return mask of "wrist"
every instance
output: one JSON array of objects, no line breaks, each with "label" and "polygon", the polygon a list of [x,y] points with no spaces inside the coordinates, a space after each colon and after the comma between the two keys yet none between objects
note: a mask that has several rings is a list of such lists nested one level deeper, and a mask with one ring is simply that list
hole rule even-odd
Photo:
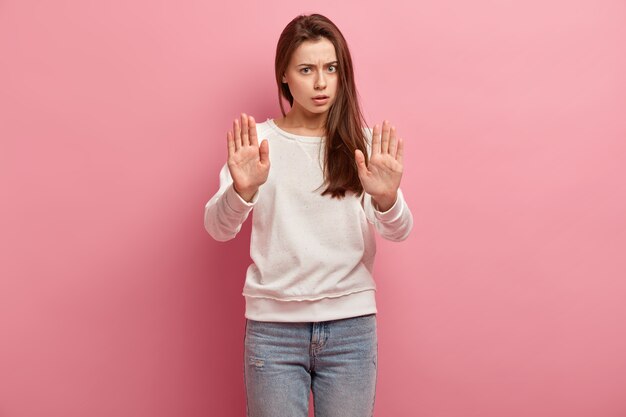
[{"label": "wrist", "polygon": [[256,193],[258,189],[258,187],[246,188],[241,189],[241,191],[233,182],[233,188],[238,195],[244,200],[249,203],[252,199],[252,198]]},{"label": "wrist", "polygon": [[375,203],[379,212],[385,212],[389,210],[395,203],[397,199],[397,190],[395,193],[373,196],[372,198]]}]

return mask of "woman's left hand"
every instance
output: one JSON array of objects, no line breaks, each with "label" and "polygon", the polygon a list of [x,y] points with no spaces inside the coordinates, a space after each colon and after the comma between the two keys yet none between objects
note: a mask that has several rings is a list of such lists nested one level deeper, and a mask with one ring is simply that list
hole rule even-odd
[{"label": "woman's left hand", "polygon": [[366,166],[363,153],[359,150],[355,150],[355,155],[359,176],[365,192],[371,195],[381,211],[387,211],[395,202],[403,171],[403,140],[396,137],[396,130],[386,119],[382,126],[382,136],[380,125],[374,125],[372,136],[372,148],[368,166]]}]

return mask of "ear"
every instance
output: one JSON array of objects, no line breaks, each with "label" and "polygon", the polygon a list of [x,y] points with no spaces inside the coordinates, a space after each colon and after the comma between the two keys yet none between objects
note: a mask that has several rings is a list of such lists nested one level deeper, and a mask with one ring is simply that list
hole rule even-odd
[{"label": "ear", "polygon": [[287,83],[286,77],[283,75],[282,79],[282,83]]}]

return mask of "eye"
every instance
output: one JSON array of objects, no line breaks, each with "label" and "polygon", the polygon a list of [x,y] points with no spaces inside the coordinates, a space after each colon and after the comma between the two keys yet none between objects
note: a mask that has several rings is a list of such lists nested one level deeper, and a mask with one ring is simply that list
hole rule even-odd
[{"label": "eye", "polygon": [[[329,68],[329,72],[333,73],[337,72],[337,66],[335,65],[331,65],[327,68]],[[302,71],[300,72],[307,74],[311,72],[303,72],[306,71],[310,71],[310,67],[305,67],[299,70]]]}]

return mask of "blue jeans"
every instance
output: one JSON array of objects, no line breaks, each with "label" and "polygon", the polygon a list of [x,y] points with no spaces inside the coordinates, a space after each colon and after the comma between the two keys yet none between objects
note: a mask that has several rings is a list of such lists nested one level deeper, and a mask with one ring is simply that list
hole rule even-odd
[{"label": "blue jeans", "polygon": [[244,376],[248,417],[308,417],[310,391],[312,391],[315,417],[371,417],[373,413],[376,387],[378,342],[377,337],[376,313],[351,318],[318,322],[268,322],[246,319],[244,346]]}]

